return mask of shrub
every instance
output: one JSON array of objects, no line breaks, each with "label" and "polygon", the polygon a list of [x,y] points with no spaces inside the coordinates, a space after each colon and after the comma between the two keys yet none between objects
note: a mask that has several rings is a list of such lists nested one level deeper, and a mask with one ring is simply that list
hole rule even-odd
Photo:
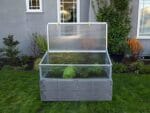
[{"label": "shrub", "polygon": [[139,73],[144,74],[150,74],[150,65],[145,65],[141,67]]},{"label": "shrub", "polygon": [[34,70],[39,71],[39,64],[41,60],[41,58],[37,58],[34,62]]},{"label": "shrub", "polygon": [[3,50],[4,49],[0,48],[0,59],[3,55]]},{"label": "shrub", "polygon": [[34,33],[33,36],[33,44],[36,44],[34,45],[36,46],[38,50],[36,50],[35,46],[33,49],[32,47],[33,50],[34,48],[33,52],[35,50],[36,51],[40,50],[39,51],[39,53],[35,53],[37,52],[33,53],[39,55],[39,56],[44,54],[47,50],[47,42],[45,36],[39,35],[41,34]]},{"label": "shrub", "polygon": [[123,73],[127,72],[127,66],[125,64],[121,63],[114,63],[113,66],[113,72],[116,73]]},{"label": "shrub", "polygon": [[3,67],[4,63],[2,59],[3,53],[3,49],[0,48],[0,69]]},{"label": "shrub", "polygon": [[12,35],[8,35],[8,37],[4,38],[3,37],[3,42],[5,46],[3,50],[4,54],[4,56],[5,56],[9,59],[10,65],[16,65],[18,62],[18,58],[17,60],[19,52],[19,51],[17,47],[19,43],[17,40],[14,40],[14,36]]},{"label": "shrub", "polygon": [[143,49],[143,48],[140,42],[138,42],[140,41],[135,38],[130,38],[132,39],[128,39],[128,44],[131,50],[132,56],[136,58],[138,55],[139,57],[139,55]]},{"label": "shrub", "polygon": [[4,65],[6,66],[3,66],[2,70],[13,70],[14,68],[13,67],[9,65]]},{"label": "shrub", "polygon": [[34,62],[35,58],[31,56],[22,56],[20,57],[21,61],[22,68],[24,68],[24,70],[32,70],[34,66]]},{"label": "shrub", "polygon": [[[129,3],[131,1],[127,0],[111,0],[109,4],[106,0],[93,0],[93,5],[95,13],[96,13],[97,21],[103,22],[107,22],[108,24],[108,49],[110,54],[125,54],[127,48],[126,37],[128,37],[129,31],[130,33],[131,26],[131,24],[130,26],[131,20],[129,14],[130,14]],[[98,5],[98,11],[95,5],[94,4]]]},{"label": "shrub", "polygon": [[128,70],[131,72],[135,72],[133,73],[139,74],[140,70],[144,67],[144,62],[139,60],[135,62],[134,62],[130,64],[129,63]]},{"label": "shrub", "polygon": [[67,78],[65,79],[70,78],[74,78],[76,75],[76,71],[74,67],[66,67],[63,73],[63,78]]}]

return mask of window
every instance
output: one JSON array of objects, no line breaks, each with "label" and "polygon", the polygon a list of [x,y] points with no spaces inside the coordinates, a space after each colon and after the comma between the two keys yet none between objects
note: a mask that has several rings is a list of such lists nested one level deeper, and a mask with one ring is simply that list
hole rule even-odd
[{"label": "window", "polygon": [[150,39],[150,0],[139,0],[139,10],[138,25],[138,35],[137,33],[138,38]]},{"label": "window", "polygon": [[66,22],[78,22],[79,20],[79,15],[78,17],[79,13],[79,3],[78,5],[79,1],[78,3],[79,0],[59,0],[60,3],[58,4],[59,10],[58,15],[59,13],[59,22],[65,23]]},{"label": "window", "polygon": [[26,0],[27,13],[28,12],[42,12],[42,0]]}]

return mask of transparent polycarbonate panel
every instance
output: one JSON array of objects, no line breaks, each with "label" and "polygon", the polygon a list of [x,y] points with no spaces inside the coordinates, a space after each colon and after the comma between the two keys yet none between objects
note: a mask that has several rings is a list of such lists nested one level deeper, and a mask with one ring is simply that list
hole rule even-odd
[{"label": "transparent polycarbonate panel", "polygon": [[41,63],[46,64],[110,64],[109,60],[106,53],[47,53],[47,54],[43,60],[43,62]]},{"label": "transparent polycarbonate panel", "polygon": [[49,47],[49,51],[99,51],[106,50],[106,46],[107,35],[106,37],[107,29],[107,25],[103,23],[104,24],[73,24],[69,23],[71,24],[50,24],[48,25],[48,29]]},{"label": "transparent polycarbonate panel", "polygon": [[110,74],[109,76],[110,72],[108,71],[110,71],[110,67],[108,66],[41,66],[41,71],[42,77],[47,78],[69,78],[67,79],[71,78],[69,79],[75,78],[73,79],[80,78],[88,78],[86,79],[91,78],[109,78]]}]

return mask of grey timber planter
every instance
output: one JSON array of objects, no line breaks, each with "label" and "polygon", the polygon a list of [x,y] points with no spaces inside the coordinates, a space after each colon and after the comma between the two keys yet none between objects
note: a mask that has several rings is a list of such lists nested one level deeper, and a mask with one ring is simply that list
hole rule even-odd
[{"label": "grey timber planter", "polygon": [[112,99],[112,80],[106,79],[72,79],[68,80],[62,79],[41,79],[40,82],[41,100],[44,101],[107,101]]},{"label": "grey timber planter", "polygon": [[[47,34],[48,50],[43,57],[39,65],[40,81],[40,93],[42,101],[108,101],[112,100],[112,83],[113,85],[112,76],[112,65],[107,49],[107,23],[70,23],[66,24],[64,23],[60,24],[56,23],[49,23],[47,26]],[[74,67],[76,70],[76,77],[67,79],[63,78],[64,70],[68,67]]]}]

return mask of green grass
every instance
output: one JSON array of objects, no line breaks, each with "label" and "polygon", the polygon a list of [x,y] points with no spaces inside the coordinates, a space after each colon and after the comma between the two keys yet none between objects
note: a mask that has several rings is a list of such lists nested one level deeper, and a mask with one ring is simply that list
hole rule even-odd
[{"label": "green grass", "polygon": [[110,102],[41,102],[40,100],[39,89],[39,85],[38,81],[39,81],[38,73],[36,72],[19,72],[12,70],[5,70],[7,69],[0,71],[0,113],[150,113],[150,75],[140,75],[116,74],[113,75],[113,83],[114,81],[113,90],[113,100]]}]

